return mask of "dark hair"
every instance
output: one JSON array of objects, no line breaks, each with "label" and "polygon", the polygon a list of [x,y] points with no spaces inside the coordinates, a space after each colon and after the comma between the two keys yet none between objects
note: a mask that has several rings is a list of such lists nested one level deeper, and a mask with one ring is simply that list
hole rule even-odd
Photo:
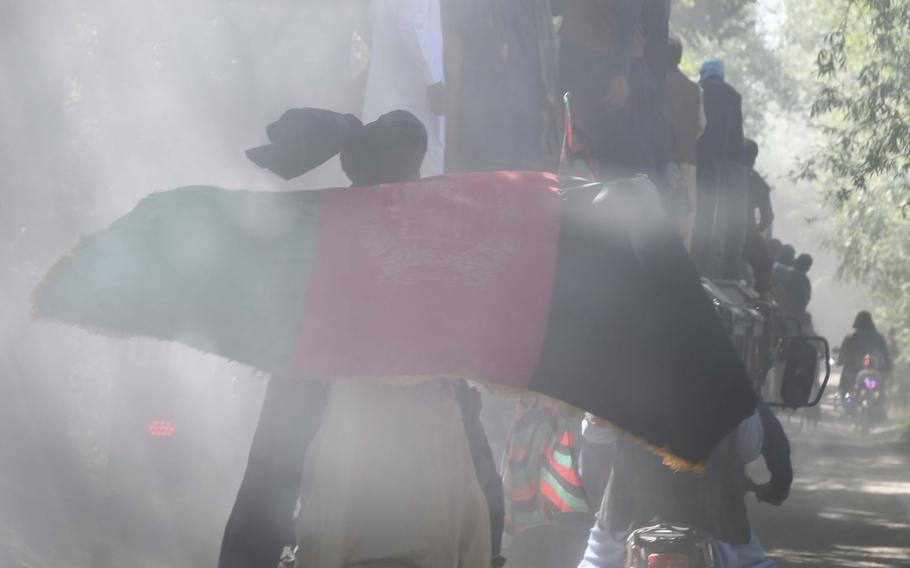
[{"label": "dark hair", "polygon": [[341,152],[341,167],[356,187],[409,181],[419,178],[420,170],[428,145],[428,136],[426,128],[412,113],[402,110],[397,110],[382,115],[375,121],[366,125],[358,135],[352,136]]},{"label": "dark hair", "polygon": [[853,328],[858,330],[877,331],[871,313],[865,310],[859,312],[856,316],[853,323]]},{"label": "dark hair", "polygon": [[375,122],[365,125],[355,116],[316,108],[305,107],[287,110],[276,122],[267,125],[269,144],[247,150],[246,154],[250,160],[286,179],[298,177],[319,166],[340,153],[342,168],[356,187],[409,181],[419,178],[420,170],[428,145],[428,136],[425,126],[409,111],[395,110],[380,116]]},{"label": "dark hair", "polygon": [[779,254],[782,247],[782,243],[779,239],[773,238],[768,240],[766,244],[766,248],[771,259],[774,260]]},{"label": "dark hair", "polygon": [[814,262],[812,256],[808,254],[802,254],[798,257],[797,257],[794,263],[794,268],[802,272],[808,272],[811,268]]},{"label": "dark hair", "polygon": [[794,247],[790,245],[783,245],[777,257],[776,261],[781,264],[788,266],[792,266],[795,260],[796,252]]},{"label": "dark hair", "polygon": [[745,153],[748,167],[754,167],[757,157],[759,153],[759,147],[755,140],[748,138],[745,141]]},{"label": "dark hair", "polygon": [[670,37],[668,41],[666,54],[667,58],[668,69],[678,68],[682,60],[683,48],[681,40],[675,37]]}]

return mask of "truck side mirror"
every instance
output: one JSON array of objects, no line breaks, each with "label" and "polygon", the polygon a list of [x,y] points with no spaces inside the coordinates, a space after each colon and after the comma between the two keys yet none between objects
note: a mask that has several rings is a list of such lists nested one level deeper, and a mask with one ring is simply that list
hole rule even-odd
[{"label": "truck side mirror", "polygon": [[[793,409],[807,407],[814,407],[820,403],[831,374],[830,349],[828,342],[822,337],[791,337],[783,340],[782,346],[784,357],[783,375],[780,386],[780,401],[771,401],[768,405]],[[819,362],[824,362],[825,376],[813,400],[812,395],[819,378]]]}]

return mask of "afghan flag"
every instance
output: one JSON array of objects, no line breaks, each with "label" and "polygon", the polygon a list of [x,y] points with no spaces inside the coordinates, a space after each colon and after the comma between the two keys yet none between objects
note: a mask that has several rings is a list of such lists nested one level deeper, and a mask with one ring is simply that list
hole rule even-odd
[{"label": "afghan flag", "polygon": [[685,466],[702,463],[719,440],[753,412],[755,401],[747,377],[684,249],[665,218],[653,187],[637,180],[563,190],[551,173],[502,172],[445,176],[407,184],[280,193],[185,187],[148,196],[132,211],[82,243],[53,268],[34,298],[38,315],[113,334],[176,341],[285,377],[304,379],[420,379],[461,376],[488,384],[539,392],[591,412]]},{"label": "afghan flag", "polygon": [[506,507],[505,526],[509,534],[518,535],[531,528],[550,524],[556,515],[562,513],[586,513],[590,510],[579,473],[578,454],[578,441],[580,434],[578,415],[563,403],[547,397],[520,397],[507,442],[502,471]]}]

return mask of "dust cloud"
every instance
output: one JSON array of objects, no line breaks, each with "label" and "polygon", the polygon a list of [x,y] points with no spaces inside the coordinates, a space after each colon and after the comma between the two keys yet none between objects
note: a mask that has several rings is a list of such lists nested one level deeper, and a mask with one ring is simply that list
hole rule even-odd
[{"label": "dust cloud", "polygon": [[[276,191],[341,185],[345,182],[336,163],[288,183],[246,162],[243,151],[264,141],[264,126],[289,107],[312,106],[357,113],[361,105],[366,24],[364,2],[324,0],[160,0],[139,3],[114,0],[0,0],[0,407],[0,566],[90,568],[123,565],[158,568],[215,565],[221,533],[240,479],[264,391],[264,381],[252,371],[182,347],[146,340],[98,337],[30,317],[29,296],[47,270],[83,236],[105,227],[148,193],[193,184]],[[816,255],[814,314],[819,331],[836,340],[856,310],[868,306],[865,295],[832,280],[834,260],[821,251],[819,232],[803,224],[802,217],[819,216],[815,196],[790,187],[785,176],[802,134],[774,124],[758,166],[777,183],[778,236]]]},{"label": "dust cloud", "polygon": [[182,347],[147,340],[98,337],[53,323],[31,321],[29,297],[50,266],[86,235],[105,227],[148,193],[194,184],[277,191],[338,185],[345,182],[336,164],[289,183],[258,169],[244,158],[245,149],[265,142],[265,126],[289,107],[319,106],[352,113],[361,106],[357,89],[363,70],[364,3],[319,1],[171,0],[138,3],[109,0],[1,0],[0,5],[0,273],[0,417],[0,567],[214,566],[221,534],[238,485],[266,383],[249,370]]}]

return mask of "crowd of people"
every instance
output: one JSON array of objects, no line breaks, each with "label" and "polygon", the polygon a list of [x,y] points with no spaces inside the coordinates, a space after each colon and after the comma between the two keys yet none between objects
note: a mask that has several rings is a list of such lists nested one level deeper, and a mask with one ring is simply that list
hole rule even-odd
[{"label": "crowd of people", "polygon": [[[744,136],[741,95],[726,80],[723,60],[705,59],[696,82],[682,72],[683,44],[669,35],[670,0],[370,0],[371,52],[362,119],[325,115],[321,140],[341,141],[307,166],[314,167],[338,152],[354,186],[409,180],[450,171],[557,170],[562,123],[561,93],[572,92],[573,124],[601,180],[647,175],[664,198],[665,207],[703,277],[750,281],[762,297],[777,300],[785,314],[803,322],[811,296],[811,257],[770,238],[774,218],[768,183],[754,170],[759,146]],[[220,567],[260,565],[293,539],[293,503],[299,498],[297,566],[365,565],[379,557],[395,560],[385,565],[462,566],[498,565],[504,520],[503,490],[475,409],[464,406],[473,391],[460,381],[422,387],[334,387],[307,396],[320,406],[301,426],[297,387],[275,379],[270,386],[243,487],[226,532]],[[720,445],[704,476],[671,474],[658,459],[628,440],[613,441],[590,427],[585,436],[613,448],[599,457],[590,453],[581,484],[591,480],[598,487],[588,501],[601,510],[582,566],[619,566],[626,547],[621,536],[670,504],[711,531],[726,557],[755,566],[772,566],[751,531],[745,511],[744,464],[764,454],[773,481],[756,492],[763,500],[778,504],[786,498],[792,476],[787,439],[772,412],[763,408]],[[441,476],[432,483],[388,477],[383,497],[373,492],[379,474],[358,470],[353,460],[369,453],[379,465],[394,458],[369,426],[349,419],[378,399],[392,409],[412,404],[433,412],[382,415],[389,431],[417,446],[424,466],[437,468]],[[368,503],[410,519],[406,533],[399,524],[380,531],[384,518],[358,513]],[[373,526],[366,541],[348,537],[365,524]],[[315,433],[325,423],[333,425],[334,443]],[[278,172],[267,153],[249,157]],[[459,511],[425,507],[434,501],[462,507]],[[433,433],[416,440],[411,420],[422,421],[421,432]],[[385,155],[396,157],[397,170],[378,162]],[[269,463],[273,452],[283,453],[282,464]],[[337,432],[347,432],[342,448],[337,444]],[[590,474],[591,463],[604,470],[600,476]]]},{"label": "crowd of people", "polygon": [[[679,68],[683,59],[683,42],[669,35],[670,0],[412,0],[397,2],[371,0],[369,14],[372,26],[370,63],[362,118],[368,121],[393,108],[409,110],[427,126],[429,141],[423,176],[460,171],[533,170],[552,171],[559,167],[563,93],[571,92],[574,129],[601,180],[646,174],[660,191],[683,240],[703,276],[731,280],[748,279],[762,296],[779,297],[783,283],[770,277],[779,261],[795,269],[794,288],[805,288],[808,257],[800,261],[800,269],[776,255],[769,240],[774,216],[767,182],[754,170],[759,145],[744,136],[742,97],[727,81],[724,61],[710,57],[701,64],[698,81],[692,80]],[[807,291],[785,292],[788,311],[797,311]]]}]

